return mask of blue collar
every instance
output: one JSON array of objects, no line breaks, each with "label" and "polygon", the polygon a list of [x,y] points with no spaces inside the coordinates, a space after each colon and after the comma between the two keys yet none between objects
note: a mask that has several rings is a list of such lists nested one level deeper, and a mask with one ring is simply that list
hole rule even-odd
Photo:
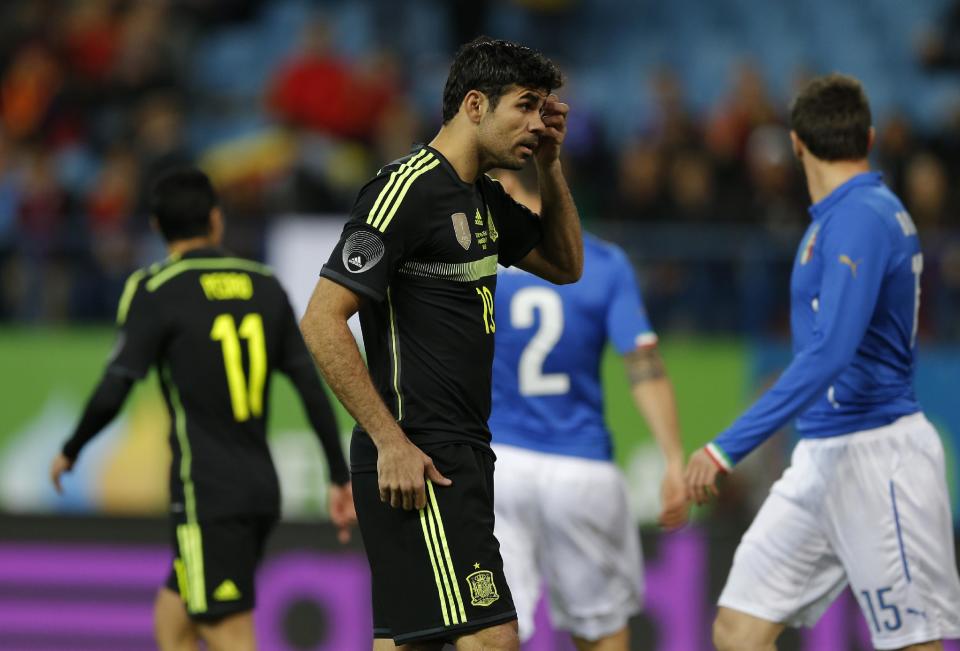
[{"label": "blue collar", "polygon": [[821,219],[844,197],[853,189],[862,186],[877,186],[882,185],[882,173],[873,171],[857,174],[836,188],[828,195],[817,203],[810,206],[809,211],[814,221]]}]

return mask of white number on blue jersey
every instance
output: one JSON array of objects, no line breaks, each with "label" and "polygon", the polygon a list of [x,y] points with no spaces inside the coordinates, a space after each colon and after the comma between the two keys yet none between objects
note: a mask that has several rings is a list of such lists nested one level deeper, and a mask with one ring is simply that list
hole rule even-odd
[{"label": "white number on blue jersey", "polygon": [[545,287],[526,287],[516,292],[511,301],[510,316],[512,326],[516,328],[531,328],[534,324],[535,311],[540,311],[540,321],[538,329],[521,354],[518,371],[520,395],[529,396],[557,395],[568,393],[570,386],[569,374],[563,373],[543,373],[543,365],[546,358],[557,344],[563,332],[564,322],[562,302],[557,292]]}]

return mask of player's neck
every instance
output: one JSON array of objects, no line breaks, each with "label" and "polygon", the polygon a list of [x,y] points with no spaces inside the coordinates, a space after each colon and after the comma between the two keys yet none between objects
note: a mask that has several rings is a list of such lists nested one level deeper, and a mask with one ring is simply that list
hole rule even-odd
[{"label": "player's neck", "polygon": [[477,148],[469,136],[458,129],[451,123],[442,127],[438,133],[428,145],[439,152],[449,163],[462,181],[472,185],[483,171],[480,160],[477,155]]},{"label": "player's neck", "polygon": [[813,160],[804,159],[804,167],[808,189],[812,203],[816,204],[831,194],[834,190],[848,181],[856,175],[870,171],[870,166],[867,159],[848,161],[822,161],[809,157]]},{"label": "player's neck", "polygon": [[200,249],[209,248],[216,248],[218,245],[214,238],[209,236],[198,237],[176,240],[167,243],[167,251],[170,257],[178,258],[189,252]]}]

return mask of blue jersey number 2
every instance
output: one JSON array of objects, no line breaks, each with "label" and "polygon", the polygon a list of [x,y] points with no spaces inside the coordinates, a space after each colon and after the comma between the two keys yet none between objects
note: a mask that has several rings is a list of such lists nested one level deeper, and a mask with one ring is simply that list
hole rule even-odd
[{"label": "blue jersey number 2", "polygon": [[562,395],[569,392],[570,384],[569,374],[563,373],[543,373],[543,366],[546,358],[552,351],[562,336],[564,325],[563,307],[561,298],[557,292],[545,287],[525,287],[514,294],[510,304],[510,320],[513,327],[519,329],[533,328],[536,313],[539,312],[539,327],[521,354],[518,367],[519,393],[524,396]]}]

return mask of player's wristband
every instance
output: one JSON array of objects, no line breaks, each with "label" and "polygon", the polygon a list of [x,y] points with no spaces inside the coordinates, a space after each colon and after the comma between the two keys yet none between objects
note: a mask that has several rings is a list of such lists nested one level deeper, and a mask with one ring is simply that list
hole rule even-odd
[{"label": "player's wristband", "polygon": [[704,448],[709,458],[711,459],[721,472],[728,473],[732,470],[733,464],[727,454],[718,446],[712,442],[707,444]]}]

